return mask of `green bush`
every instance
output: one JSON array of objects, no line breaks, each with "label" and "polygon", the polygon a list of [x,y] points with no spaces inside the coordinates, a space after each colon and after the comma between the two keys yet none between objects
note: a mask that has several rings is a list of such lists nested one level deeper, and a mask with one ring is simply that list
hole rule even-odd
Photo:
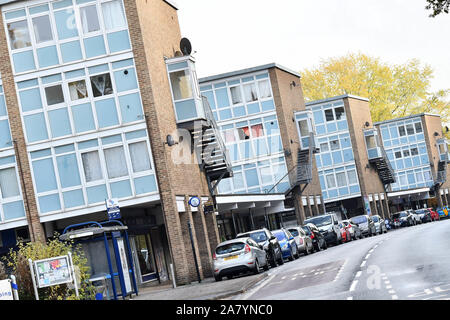
[{"label": "green bush", "polygon": [[65,284],[38,289],[39,297],[40,300],[89,300],[94,299],[95,289],[88,280],[90,276],[86,258],[83,253],[80,246],[75,246],[72,241],[63,242],[58,240],[58,236],[56,233],[54,239],[49,241],[45,244],[40,242],[19,243],[16,250],[11,249],[5,260],[5,265],[12,269],[12,273],[16,276],[20,300],[35,300],[34,289],[28,259],[39,260],[66,255],[71,252],[76,275],[79,280],[79,297],[76,297],[75,290],[67,284]]}]

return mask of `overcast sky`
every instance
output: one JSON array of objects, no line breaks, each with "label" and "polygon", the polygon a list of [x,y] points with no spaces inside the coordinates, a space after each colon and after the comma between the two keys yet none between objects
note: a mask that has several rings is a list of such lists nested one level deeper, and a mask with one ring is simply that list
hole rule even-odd
[{"label": "overcast sky", "polygon": [[406,63],[409,59],[416,58],[422,62],[430,65],[434,70],[433,90],[450,88],[450,14],[444,14],[435,18],[429,18],[429,11],[425,10],[426,0],[251,0],[175,0],[179,8],[178,12],[182,36],[191,40],[197,63],[197,70],[199,77],[275,62],[296,71],[317,66],[322,59],[344,55],[351,52],[359,52],[380,58],[384,61],[393,64]]}]

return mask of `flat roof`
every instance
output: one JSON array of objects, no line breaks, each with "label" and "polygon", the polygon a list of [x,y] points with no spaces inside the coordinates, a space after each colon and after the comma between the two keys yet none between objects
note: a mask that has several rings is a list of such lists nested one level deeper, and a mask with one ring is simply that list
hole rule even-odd
[{"label": "flat roof", "polygon": [[[178,10],[178,6],[175,0],[162,0],[164,1],[170,5],[175,9]],[[24,1],[26,0],[0,0],[0,6],[3,5],[15,2]]]},{"label": "flat roof", "polygon": [[419,113],[421,114],[417,114],[403,117],[399,118],[396,118],[388,120],[377,122],[376,122],[372,125],[378,125],[395,122],[400,121],[402,121],[414,118],[425,116],[431,116],[442,117],[438,114],[426,113]]},{"label": "flat roof", "polygon": [[346,98],[352,98],[369,102],[369,99],[367,98],[357,96],[355,95],[345,94],[343,95],[337,96],[323,99],[319,100],[312,101],[308,102],[305,103],[306,106],[331,102],[336,100],[340,100]]},{"label": "flat roof", "polygon": [[267,64],[258,66],[234,71],[205,77],[199,79],[199,83],[203,83],[217,80],[227,78],[233,77],[245,74],[250,73],[266,70],[272,68],[277,68],[300,78],[302,77],[299,73],[292,70],[276,63],[269,63],[271,64]]}]

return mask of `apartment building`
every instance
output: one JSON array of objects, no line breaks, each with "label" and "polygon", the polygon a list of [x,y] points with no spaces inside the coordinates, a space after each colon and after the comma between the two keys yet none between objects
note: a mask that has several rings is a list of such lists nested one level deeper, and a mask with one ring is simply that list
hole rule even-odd
[{"label": "apartment building", "polygon": [[240,232],[263,227],[274,229],[290,221],[301,221],[305,219],[304,212],[305,208],[311,216],[313,210],[318,213],[321,202],[320,191],[317,174],[314,180],[311,166],[309,180],[302,183],[307,186],[303,193],[303,199],[312,197],[314,201],[300,206],[303,216],[296,209],[296,205],[301,202],[298,191],[295,187],[297,183],[297,163],[299,146],[294,112],[305,110],[300,78],[298,73],[278,64],[273,63],[206,77],[199,80],[201,93],[208,101],[229,155],[233,173],[232,177],[223,180],[218,184],[216,198],[219,214],[219,228],[222,238],[231,237]]},{"label": "apartment building", "polygon": [[[207,114],[198,90],[194,58],[180,50],[181,38],[176,6],[172,1],[154,0],[145,1],[125,0],[39,0],[25,1],[1,0],[0,67],[2,82],[0,89],[0,247],[3,254],[20,238],[33,241],[43,241],[70,225],[85,222],[107,220],[105,200],[119,199],[122,221],[128,228],[139,283],[170,280],[170,264],[173,264],[177,283],[188,283],[211,274],[211,252],[219,240],[215,214],[204,213],[202,205],[193,205],[192,199],[199,199],[203,203],[211,203],[211,184],[230,174],[220,136],[214,134],[214,119]],[[195,133],[200,137],[200,152],[188,153],[188,161],[174,161],[179,146],[190,146]],[[208,146],[216,157],[206,162],[203,150]],[[96,255],[87,252],[91,265],[95,265]],[[198,274],[193,262],[198,261]],[[184,132],[190,133],[183,141]],[[202,139],[208,133],[208,141]]]},{"label": "apartment building", "polygon": [[396,182],[389,185],[388,194],[391,207],[396,209],[396,211],[410,208],[414,209],[426,207],[441,207],[449,204],[449,188],[450,184],[447,167],[449,162],[448,149],[448,143],[443,135],[441,117],[437,115],[424,113],[375,123],[380,141],[393,168]]}]

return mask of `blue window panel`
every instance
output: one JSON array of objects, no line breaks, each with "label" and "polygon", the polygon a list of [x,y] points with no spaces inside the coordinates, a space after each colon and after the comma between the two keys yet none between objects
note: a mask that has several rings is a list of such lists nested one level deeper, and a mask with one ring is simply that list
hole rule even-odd
[{"label": "blue window panel", "polygon": [[340,139],[341,147],[343,149],[347,148],[351,148],[351,141],[350,137],[345,137]]},{"label": "blue window panel", "polygon": [[58,9],[63,8],[70,6],[72,6],[72,0],[61,0],[63,1],[52,2],[52,5],[54,9]]},{"label": "blue window panel", "polygon": [[405,158],[404,161],[405,167],[408,168],[412,167],[413,166],[412,163],[412,159],[410,158]]},{"label": "blue window panel", "polygon": [[18,18],[24,16],[26,16],[26,13],[25,9],[19,9],[21,10],[17,10],[5,13],[5,16],[6,20]]},{"label": "blue window panel", "polygon": [[10,133],[9,121],[7,120],[1,120],[0,123],[0,149],[10,147],[12,146],[12,139]]},{"label": "blue window panel", "polygon": [[420,146],[419,144],[419,153],[422,154],[427,154],[427,149],[425,144],[421,144]]},{"label": "blue window panel", "polygon": [[40,109],[42,109],[41,95],[40,94],[39,88],[35,88],[33,89],[32,89],[20,91],[19,95],[20,99],[21,107],[22,111],[25,112]]},{"label": "blue window panel", "polygon": [[95,128],[95,124],[91,106],[90,102],[86,104],[78,105],[72,107],[72,113],[74,124],[74,128],[76,133],[86,132],[87,131],[94,130]]},{"label": "blue window panel", "polygon": [[203,91],[213,90],[212,89],[212,85],[207,85],[205,86],[200,86],[200,90],[203,94],[204,93]]},{"label": "blue window panel", "polygon": [[336,189],[331,189],[333,190],[328,190],[328,194],[329,198],[334,198],[338,197],[338,190]]},{"label": "blue window panel", "polygon": [[320,125],[316,126],[316,132],[319,136],[320,135],[326,134],[326,129],[325,125]]},{"label": "blue window panel", "polygon": [[392,139],[400,137],[399,136],[397,127],[389,127],[390,134]]},{"label": "blue window panel", "polygon": [[324,191],[322,193],[322,198],[325,200],[329,199],[328,198],[328,192]]},{"label": "blue window panel", "polygon": [[397,169],[404,169],[404,165],[403,160],[396,160],[396,165]]},{"label": "blue window panel", "polygon": [[392,140],[392,146],[396,146],[400,144],[399,139],[396,139]]},{"label": "blue window panel", "polygon": [[344,162],[346,162],[353,161],[354,159],[353,153],[352,149],[347,149],[343,151]]},{"label": "blue window panel", "polygon": [[181,63],[177,63],[168,65],[168,71],[172,71],[180,69],[184,69],[188,68],[188,63],[186,62],[179,62]]},{"label": "blue window panel", "polygon": [[241,172],[237,172],[235,173],[234,173],[232,178],[234,189],[237,190],[243,189],[245,188],[245,184],[244,180],[243,175]]},{"label": "blue window panel", "polygon": [[279,131],[278,121],[274,120],[275,121],[269,121],[264,123],[265,130],[267,135],[278,134],[279,134],[280,130]]},{"label": "blue window panel", "polygon": [[75,207],[84,206],[85,202],[82,190],[80,189],[81,190],[77,190],[65,192],[63,194],[64,207],[67,208],[71,208]]},{"label": "blue window panel", "polygon": [[391,147],[392,143],[390,140],[389,141],[385,141],[384,144],[385,147]]},{"label": "blue window panel", "polygon": [[248,114],[252,114],[259,113],[260,111],[260,109],[259,102],[251,104],[249,104],[247,106]]},{"label": "blue window panel", "polygon": [[55,82],[62,81],[62,77],[60,73],[59,74],[49,75],[51,76],[46,76],[41,78],[43,84],[47,84]]},{"label": "blue window panel", "polygon": [[329,123],[326,125],[328,133],[335,132],[337,131],[337,127],[336,123]]},{"label": "blue window panel", "polygon": [[0,165],[10,164],[11,163],[15,163],[16,159],[15,160],[15,156],[10,156],[8,157],[0,158]]},{"label": "blue window panel", "polygon": [[268,78],[268,74],[266,72],[265,74],[257,75],[256,76],[257,81],[259,79],[263,79]]},{"label": "blue window panel", "polygon": [[247,142],[240,143],[239,146],[241,157],[242,159],[246,159],[253,158],[253,154],[251,146],[249,141],[245,141]]},{"label": "blue window panel", "polygon": [[220,110],[219,113],[220,120],[225,120],[230,119],[232,118],[232,114],[231,109],[226,109],[224,110]]},{"label": "blue window panel", "polygon": [[86,191],[88,199],[88,204],[91,204],[103,202],[108,198],[107,190],[105,185],[101,185],[99,186],[98,186],[86,188]]},{"label": "blue window panel", "polygon": [[239,154],[238,145],[236,144],[231,145],[227,146],[227,149],[229,153],[231,161],[238,161],[239,159]]},{"label": "blue window panel", "polygon": [[95,102],[95,106],[98,122],[99,128],[103,128],[111,126],[118,125],[119,123],[118,117],[116,109],[115,100],[113,99],[105,99],[107,100],[102,100]]},{"label": "blue window panel", "polygon": [[280,182],[276,188],[278,193],[282,193],[286,192],[289,189],[290,185],[288,182],[281,182],[281,184]]},{"label": "blue window panel", "polygon": [[37,113],[39,114],[27,115],[29,116],[24,116],[24,120],[26,129],[28,142],[33,142],[42,140],[46,140],[48,139],[48,135],[45,122],[44,115],[43,113]]},{"label": "blue window panel", "polygon": [[83,58],[80,43],[77,39],[77,41],[68,42],[60,45],[61,52],[63,63],[66,63],[74,61],[82,60]]},{"label": "blue window panel", "polygon": [[18,73],[32,70],[36,69],[36,66],[34,60],[33,51],[29,50],[31,51],[27,51],[13,54],[13,60],[15,72]]},{"label": "blue window panel", "polygon": [[323,112],[321,110],[313,112],[314,122],[316,124],[323,124],[325,122],[324,119]]},{"label": "blue window panel", "polygon": [[43,68],[51,66],[58,65],[59,61],[56,46],[50,46],[48,47],[40,48],[36,50],[37,52],[37,56],[40,68]]},{"label": "blue window panel", "polygon": [[416,136],[414,135],[412,135],[408,137],[408,141],[411,143],[416,142]]},{"label": "blue window panel", "polygon": [[226,82],[220,82],[222,83],[218,83],[214,84],[214,88],[221,88],[226,87]]},{"label": "blue window panel", "polygon": [[407,144],[408,142],[408,138],[407,137],[404,137],[400,138],[400,143],[403,144]]},{"label": "blue window panel", "polygon": [[381,131],[382,139],[385,140],[390,139],[390,136],[388,128],[382,128]]},{"label": "blue window panel", "polygon": [[51,149],[49,148],[50,149],[45,149],[37,151],[34,151],[30,153],[31,157],[31,159],[35,159],[44,157],[51,156]]},{"label": "blue window panel", "polygon": [[235,84],[240,84],[240,80],[239,79],[237,80],[228,81],[228,86],[237,85]]},{"label": "blue window panel", "polygon": [[52,135],[53,139],[54,138],[62,136],[69,135],[72,133],[70,123],[68,112],[67,108],[61,108],[63,109],[53,110],[48,112],[49,122]]},{"label": "blue window panel", "polygon": [[215,91],[216,95],[217,102],[217,106],[220,110],[220,108],[228,107],[230,104],[228,96],[228,93],[226,88],[222,88]]},{"label": "blue window panel", "polygon": [[41,213],[44,213],[61,210],[61,206],[60,201],[58,194],[54,194],[54,195],[43,196],[38,198]]},{"label": "blue window panel", "polygon": [[114,198],[124,198],[129,197],[133,194],[132,193],[130,182],[129,180],[124,180],[126,181],[121,181],[113,183],[110,184],[112,196]]},{"label": "blue window panel", "polygon": [[219,120],[217,112],[214,111],[213,114],[213,118],[214,116],[215,121],[219,121]]},{"label": "blue window panel", "polygon": [[6,108],[5,100],[3,95],[1,95],[0,98],[0,116],[5,116],[7,115]]},{"label": "blue window panel", "polygon": [[346,130],[348,129],[348,125],[346,120],[342,120],[344,121],[338,121],[337,124],[338,130]]},{"label": "blue window panel", "polygon": [[236,117],[241,117],[246,115],[246,111],[244,106],[239,106],[241,107],[237,107],[233,108],[233,115],[236,119]]},{"label": "blue window panel", "polygon": [[231,192],[231,179],[229,178],[227,179],[225,179],[221,180],[218,186],[219,190],[219,193],[224,194]]},{"label": "blue window panel", "polygon": [[129,68],[124,70],[116,71],[114,72],[114,76],[116,84],[117,91],[120,92],[136,89],[138,88],[138,85],[136,75],[135,68]]},{"label": "blue window panel", "polygon": [[119,142],[123,141],[122,140],[122,135],[120,134],[116,134],[118,135],[115,135],[107,137],[100,139],[102,140],[102,144],[105,145],[111,144]]},{"label": "blue window panel", "polygon": [[344,163],[343,162],[342,153],[339,151],[334,151],[336,152],[332,152],[333,163],[336,164]]},{"label": "blue window panel", "polygon": [[418,134],[417,133],[416,139],[417,141],[421,141],[425,140],[424,134],[422,133]]},{"label": "blue window panel", "polygon": [[131,58],[132,59],[127,59],[115,62],[112,63],[112,68],[115,69],[131,66],[133,66],[134,62],[135,61]]},{"label": "blue window panel", "polygon": [[126,136],[126,140],[130,140],[145,137],[147,137],[147,132],[144,128],[143,130],[140,130],[126,133],[125,136]]},{"label": "blue window panel", "polygon": [[394,170],[398,169],[396,168],[396,164],[395,161],[392,161],[390,162],[393,169]]},{"label": "blue window panel", "polygon": [[21,218],[25,217],[25,213],[23,201],[15,201],[17,202],[7,203],[3,204],[3,210],[5,221]]},{"label": "blue window panel", "polygon": [[429,160],[428,155],[422,155],[421,157],[420,155],[421,161],[421,163],[424,164],[429,164]]},{"label": "blue window panel", "polygon": [[248,77],[242,78],[242,82],[247,82],[254,81],[254,77],[252,76]]},{"label": "blue window panel", "polygon": [[340,196],[344,196],[349,194],[349,188],[347,187],[343,187],[345,188],[339,188],[339,190],[338,191]]},{"label": "blue window panel", "polygon": [[36,14],[49,11],[49,6],[46,4],[43,5],[32,7],[29,8],[29,13],[32,14]]},{"label": "blue window panel", "polygon": [[407,176],[408,182],[411,186],[411,184],[415,184],[416,182],[414,172],[412,173],[408,173]]},{"label": "blue window panel", "polygon": [[78,167],[76,155],[74,154],[67,154],[69,155],[60,156],[56,158],[59,175],[62,188],[77,186],[81,184]]},{"label": "blue window panel", "polygon": [[271,155],[272,153],[276,153],[282,151],[283,149],[281,138],[280,136],[274,136],[268,138],[268,142]]},{"label": "blue window panel", "polygon": [[355,185],[348,187],[350,188],[350,192],[351,194],[358,193],[360,192],[360,188],[359,185]]},{"label": "blue window panel", "polygon": [[78,31],[75,25],[76,21],[75,22],[75,17],[73,9],[68,9],[55,12],[54,13],[56,25],[58,37],[59,40],[62,40],[78,36]]},{"label": "blue window panel", "polygon": [[256,155],[256,156],[260,156],[267,155],[268,153],[268,149],[266,143],[266,139],[262,138],[260,138],[253,141],[253,145]]},{"label": "blue window panel", "polygon": [[137,195],[147,193],[155,192],[157,191],[157,187],[155,178],[154,174],[149,176],[142,177],[136,178],[134,180],[135,190]]},{"label": "blue window panel", "polygon": [[416,156],[412,158],[413,167],[414,166],[419,166],[421,164],[420,157],[418,156]]},{"label": "blue window panel", "polygon": [[213,92],[211,91],[207,91],[209,92],[202,92],[202,95],[206,97],[210,106],[211,109],[214,110],[216,109],[216,106]]},{"label": "blue window panel", "polygon": [[68,71],[70,72],[65,72],[65,78],[67,79],[71,79],[77,77],[84,76],[85,74],[85,70],[83,69],[77,69],[79,70]]},{"label": "blue window panel", "polygon": [[85,141],[78,143],[78,149],[81,150],[90,148],[99,146],[98,145],[98,140],[96,139],[91,140]]},{"label": "blue window panel", "polygon": [[330,166],[332,165],[332,161],[331,154],[329,153],[325,153],[321,155],[322,161],[323,166]]},{"label": "blue window panel", "polygon": [[127,50],[131,48],[127,29],[122,31],[120,31],[112,33],[107,34],[107,38],[109,47],[111,53],[116,52]]},{"label": "blue window panel", "polygon": [[190,119],[194,119],[198,117],[197,112],[196,105],[194,99],[178,102],[175,103],[175,109],[177,116],[178,121],[182,121]]},{"label": "blue window panel", "polygon": [[272,100],[268,100],[270,101],[265,101],[261,103],[262,110],[263,112],[273,110],[275,109],[274,101]]},{"label": "blue window panel", "polygon": [[89,67],[88,70],[89,74],[94,74],[98,73],[107,72],[109,71],[109,67],[108,64],[100,64],[102,65],[98,65],[91,67]]},{"label": "blue window panel", "polygon": [[259,185],[259,181],[257,172],[256,168],[254,169],[247,170],[246,169],[245,174],[247,185],[248,188],[257,186]]},{"label": "blue window panel", "polygon": [[322,166],[322,164],[321,159],[319,154],[316,154],[315,156],[316,164],[317,168],[321,168]]},{"label": "blue window panel", "polygon": [[125,123],[137,121],[143,119],[143,110],[141,102],[139,93],[135,93],[126,95],[119,97],[119,101],[122,118],[122,121]]},{"label": "blue window panel", "polygon": [[73,144],[69,144],[67,145],[66,145],[54,147],[55,153],[56,155],[70,152],[74,152],[75,150],[75,145]]},{"label": "blue window panel", "polygon": [[90,58],[99,56],[104,55],[106,54],[106,50],[104,42],[103,36],[96,36],[90,38],[84,39],[85,53],[87,58]]},{"label": "blue window panel", "polygon": [[247,194],[257,194],[261,193],[261,189],[259,188],[251,188],[253,189],[248,189]]}]

